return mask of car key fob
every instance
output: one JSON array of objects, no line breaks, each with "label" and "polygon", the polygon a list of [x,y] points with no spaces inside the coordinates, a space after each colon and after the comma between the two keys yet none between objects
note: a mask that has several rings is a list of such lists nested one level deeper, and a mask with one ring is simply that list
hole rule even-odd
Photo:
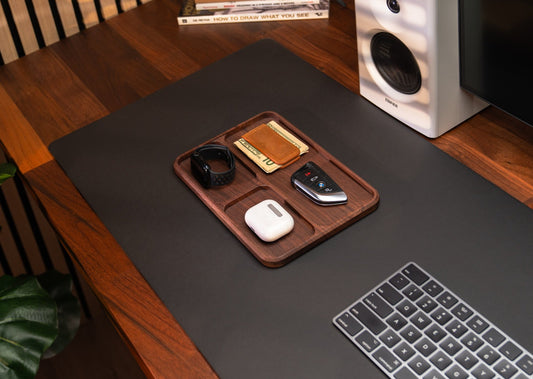
[{"label": "car key fob", "polygon": [[309,161],[291,176],[291,182],[295,188],[317,204],[324,206],[343,204],[347,203],[347,196],[340,186],[333,181],[318,165],[313,162]]}]

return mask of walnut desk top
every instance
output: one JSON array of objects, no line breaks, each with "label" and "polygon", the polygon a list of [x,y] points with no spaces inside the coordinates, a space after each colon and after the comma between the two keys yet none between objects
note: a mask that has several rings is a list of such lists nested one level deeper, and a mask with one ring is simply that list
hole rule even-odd
[{"label": "walnut desk top", "polygon": [[[192,26],[179,28],[175,19],[181,6],[174,0],[154,0],[149,3],[107,21],[70,38],[0,68],[0,139],[4,149],[17,165],[56,231],[106,309],[146,375],[153,378],[188,377],[216,377],[215,373],[161,301],[52,157],[47,148],[50,143],[212,63],[260,39],[269,38],[275,40],[352,91],[358,92],[358,81],[353,0],[344,8],[333,1],[329,20]],[[458,127],[431,142],[529,207],[533,209],[533,129],[496,109],[490,107]]]}]

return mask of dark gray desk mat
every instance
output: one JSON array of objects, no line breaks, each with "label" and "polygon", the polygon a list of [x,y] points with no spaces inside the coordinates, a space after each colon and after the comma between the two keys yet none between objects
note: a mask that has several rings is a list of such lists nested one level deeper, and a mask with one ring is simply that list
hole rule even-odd
[{"label": "dark gray desk mat", "polygon": [[[221,378],[382,378],[382,374],[330,323],[332,317],[407,261],[416,261],[526,348],[533,352],[533,211],[446,155],[424,139],[272,41],[264,39],[204,69],[50,145],[52,153]],[[381,204],[375,212],[280,269],[264,268],[172,172],[172,161],[181,153],[265,110],[277,111],[380,191]]]}]

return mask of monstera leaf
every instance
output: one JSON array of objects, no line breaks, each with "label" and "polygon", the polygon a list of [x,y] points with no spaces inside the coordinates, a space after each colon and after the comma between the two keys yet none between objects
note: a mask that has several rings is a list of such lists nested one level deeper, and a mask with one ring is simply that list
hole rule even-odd
[{"label": "monstera leaf", "polygon": [[[71,306],[72,296],[77,304],[77,300],[71,293],[71,287],[70,276],[52,272],[38,278],[31,276],[12,277],[7,275],[0,278],[0,378],[13,379],[32,378],[36,375],[42,355],[54,344],[52,353],[59,351],[71,340],[79,325],[79,305]],[[66,326],[71,328],[69,332],[58,332]],[[62,307],[61,303],[66,296],[68,306]],[[60,341],[56,347],[54,341]],[[78,320],[73,323],[73,318]],[[43,280],[43,286],[39,281]],[[70,292],[70,298],[66,293]],[[63,337],[58,338],[61,333]]]},{"label": "monstera leaf", "polygon": [[57,307],[58,323],[58,335],[53,344],[47,350],[42,358],[50,358],[63,350],[73,339],[79,327],[80,323],[81,308],[78,299],[72,293],[72,280],[70,275],[63,274],[52,270],[38,276],[39,283],[48,293],[54,301]]},{"label": "monstera leaf", "polygon": [[1,163],[0,166],[0,185],[6,180],[14,176],[16,171],[16,167],[12,164],[10,163]]},{"label": "monstera leaf", "polygon": [[53,342],[57,336],[57,310],[54,302],[48,294],[39,284],[36,278],[28,276],[15,278],[6,275],[0,279],[0,378],[33,378],[37,372],[42,354]]}]

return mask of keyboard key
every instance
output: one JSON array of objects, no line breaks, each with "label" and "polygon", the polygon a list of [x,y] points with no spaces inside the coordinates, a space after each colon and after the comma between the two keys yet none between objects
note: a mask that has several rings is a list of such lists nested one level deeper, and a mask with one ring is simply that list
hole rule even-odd
[{"label": "keyboard key", "polygon": [[420,355],[416,355],[408,364],[413,370],[416,374],[421,375],[425,372],[431,367],[429,363],[423,358]]},{"label": "keyboard key", "polygon": [[423,290],[431,296],[434,297],[438,295],[443,291],[443,287],[439,284],[433,280],[431,280],[423,286]]},{"label": "keyboard key", "polygon": [[521,353],[522,355],[522,350],[518,348],[515,344],[510,341],[509,341],[500,347],[499,351],[509,359],[511,360],[515,360]]},{"label": "keyboard key", "polygon": [[446,326],[446,330],[448,330],[454,337],[459,338],[467,331],[467,329],[464,325],[459,322],[455,320],[453,320]]},{"label": "keyboard key", "polygon": [[438,305],[434,300],[429,297],[429,296],[426,295],[418,301],[416,303],[424,312],[429,313],[435,309]]},{"label": "keyboard key", "polygon": [[372,336],[369,332],[365,330],[364,332],[363,332],[355,338],[355,341],[361,345],[366,351],[370,352],[372,351],[380,345],[380,342]]},{"label": "keyboard key", "polygon": [[415,348],[425,357],[427,357],[433,353],[436,349],[437,348],[428,338],[424,337],[416,343]]},{"label": "keyboard key", "polygon": [[387,347],[391,348],[399,342],[401,341],[401,339],[395,332],[390,329],[388,329],[388,330],[381,334],[380,338],[379,338]]},{"label": "keyboard key", "polygon": [[339,329],[391,379],[464,379],[468,378],[483,379],[533,379],[533,355],[515,342],[455,294],[445,289],[444,285],[414,264],[408,264],[370,291],[362,296],[333,318],[334,325]]},{"label": "keyboard key", "polygon": [[403,294],[410,299],[410,300],[415,301],[423,295],[424,293],[420,288],[412,284],[405,288],[402,292]]},{"label": "keyboard key", "polygon": [[399,331],[401,329],[407,324],[407,320],[404,319],[399,313],[395,312],[394,314],[389,317],[386,321],[395,331]]},{"label": "keyboard key", "polygon": [[410,320],[415,326],[421,330],[422,330],[432,323],[431,319],[425,314],[423,312],[419,311],[411,317]]},{"label": "keyboard key", "polygon": [[480,334],[488,327],[488,323],[480,317],[476,315],[477,316],[472,317],[467,323],[468,326],[477,333]]},{"label": "keyboard key", "polygon": [[456,297],[452,295],[447,291],[446,291],[440,295],[437,299],[437,303],[438,302],[447,309],[449,309],[457,303],[458,301]]},{"label": "keyboard key", "polygon": [[431,317],[441,325],[444,325],[454,317],[444,309],[442,307],[438,307],[431,315]]},{"label": "keyboard key", "polygon": [[375,359],[389,372],[396,370],[401,364],[400,360],[397,359],[389,350],[384,347],[380,347],[376,352],[372,354]]},{"label": "keyboard key", "polygon": [[433,342],[437,343],[441,340],[447,335],[446,331],[445,331],[437,325],[435,324],[434,324],[428,328],[425,332],[425,333]]},{"label": "keyboard key", "polygon": [[399,273],[395,275],[388,281],[396,288],[396,289],[401,290],[408,284],[411,282],[404,276],[400,273]]},{"label": "keyboard key", "polygon": [[477,379],[493,379],[496,374],[485,365],[481,363],[477,367],[472,370],[472,375]]},{"label": "keyboard key", "polygon": [[447,353],[451,356],[453,356],[463,348],[463,346],[456,340],[451,337],[447,337],[439,346]]},{"label": "keyboard key", "polygon": [[410,358],[415,354],[415,350],[405,342],[402,342],[401,344],[396,347],[393,351],[398,357],[404,361],[406,361]]},{"label": "keyboard key", "polygon": [[425,375],[424,376],[422,379],[445,379],[437,370],[433,369]]},{"label": "keyboard key", "polygon": [[407,267],[402,270],[402,273],[418,285],[420,285],[427,281],[429,278],[429,276],[423,272],[417,267],[413,264],[409,264]]},{"label": "keyboard key", "polygon": [[501,359],[493,368],[497,374],[501,375],[504,379],[508,379],[512,377],[518,370],[518,369],[505,359]]},{"label": "keyboard key", "polygon": [[474,312],[463,304],[458,304],[457,306],[453,308],[451,312],[458,318],[462,321],[464,321],[468,319],[473,313]]},{"label": "keyboard key", "polygon": [[416,306],[406,299],[405,299],[395,308],[406,317],[408,317],[412,315],[417,310]]},{"label": "keyboard key", "polygon": [[395,379],[418,379],[418,376],[414,375],[408,368],[404,367],[402,369],[398,370],[398,371],[394,376]]},{"label": "keyboard key", "polygon": [[360,321],[373,333],[377,335],[387,328],[385,323],[384,323],[375,315],[367,308],[361,303],[356,303],[350,310],[355,317]]},{"label": "keyboard key", "polygon": [[477,355],[486,363],[490,365],[491,365],[497,361],[501,356],[498,352],[488,345],[486,345],[479,351]]},{"label": "keyboard key", "polygon": [[500,345],[505,339],[505,337],[499,332],[495,329],[494,328],[490,328],[483,336],[484,339],[494,347],[496,347]]},{"label": "keyboard key", "polygon": [[378,294],[382,296],[388,303],[392,305],[395,305],[404,298],[404,297],[389,284],[385,283],[377,289]]},{"label": "keyboard key", "polygon": [[479,360],[467,350],[463,350],[463,351],[459,353],[455,359],[459,364],[467,370],[470,370]]},{"label": "keyboard key", "polygon": [[483,341],[473,333],[471,332],[461,339],[461,342],[472,351],[476,351],[483,343]]},{"label": "keyboard key", "polygon": [[352,336],[353,336],[363,329],[363,326],[353,317],[348,313],[346,312],[341,316],[336,319],[336,321],[337,325],[341,326],[344,330]]},{"label": "keyboard key", "polygon": [[457,365],[453,365],[447,372],[446,370],[446,376],[451,379],[465,379],[469,376],[468,375],[462,368]]},{"label": "keyboard key", "polygon": [[384,300],[375,293],[371,293],[369,296],[365,297],[364,302],[367,306],[375,312],[381,317],[384,318],[393,312],[393,308],[388,305]]},{"label": "keyboard key", "polygon": [[438,369],[442,371],[446,369],[452,362],[452,360],[445,354],[441,351],[437,351],[430,359],[431,363],[433,363]]},{"label": "keyboard key", "polygon": [[401,336],[407,340],[407,342],[411,343],[411,344],[415,342],[420,338],[422,334],[413,326],[409,325],[406,327],[400,332]]},{"label": "keyboard key", "polygon": [[525,355],[516,363],[520,369],[522,369],[526,374],[531,375],[533,374],[533,361],[532,357],[528,355]]}]

